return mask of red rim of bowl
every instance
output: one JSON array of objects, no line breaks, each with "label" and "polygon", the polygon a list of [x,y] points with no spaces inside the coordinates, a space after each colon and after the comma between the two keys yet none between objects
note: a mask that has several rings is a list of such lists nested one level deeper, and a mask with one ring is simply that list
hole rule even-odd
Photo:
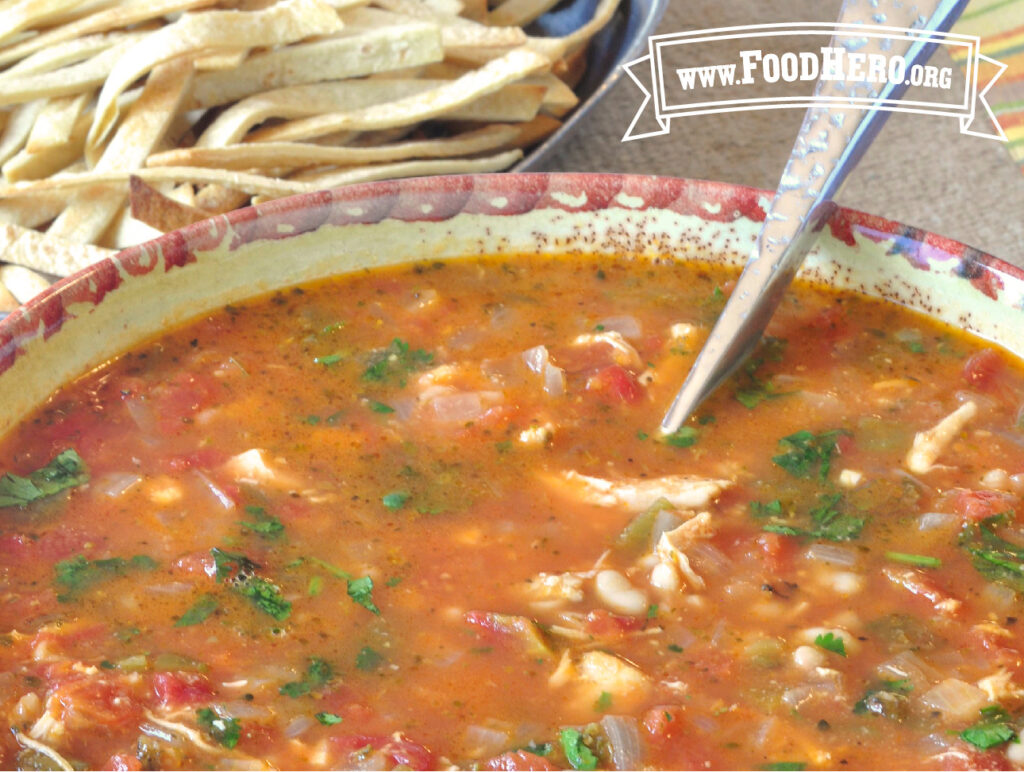
[{"label": "red rim of bowl", "polygon": [[[0,322],[0,375],[14,364],[23,345],[35,337],[54,335],[73,314],[67,310],[71,305],[98,304],[125,281],[122,275],[137,276],[161,269],[169,271],[195,261],[193,251],[213,248],[232,232],[231,249],[256,240],[284,240],[328,224],[371,224],[390,218],[408,221],[443,221],[463,212],[509,216],[550,208],[578,212],[622,207],[634,210],[665,209],[727,224],[743,217],[759,223],[765,219],[764,206],[772,192],[721,182],[668,177],[598,173],[506,173],[432,177],[368,183],[289,197],[219,215],[120,252],[54,284]],[[954,272],[993,300],[1007,281],[1024,282],[1024,270],[955,240],[868,213],[841,207],[829,222],[832,237],[854,247],[856,235],[877,242],[893,240],[888,254],[901,255],[916,267],[926,269],[931,260],[955,260]],[[586,199],[575,206],[580,191],[586,191]],[[276,226],[284,222],[292,227],[284,232]],[[499,208],[493,204],[498,197],[504,204]]]}]

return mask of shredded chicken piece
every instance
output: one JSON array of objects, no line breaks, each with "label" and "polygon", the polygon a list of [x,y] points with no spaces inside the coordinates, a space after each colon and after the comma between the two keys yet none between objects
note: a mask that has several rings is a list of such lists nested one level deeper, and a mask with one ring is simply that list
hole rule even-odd
[{"label": "shredded chicken piece", "polygon": [[613,351],[613,358],[617,364],[636,369],[642,368],[644,363],[636,349],[617,331],[605,331],[598,333],[591,333],[581,334],[573,341],[573,345],[580,346],[599,344],[605,344],[611,347]]},{"label": "shredded chicken piece", "polygon": [[664,498],[677,508],[693,510],[705,507],[723,490],[731,485],[731,481],[702,478],[688,475],[675,475],[649,479],[630,479],[615,481],[580,474],[571,470],[554,475],[544,475],[542,479],[554,488],[576,499],[599,506],[608,507],[622,506],[633,512],[642,512],[658,500]]},{"label": "shredded chicken piece", "polygon": [[931,583],[927,578],[912,570],[900,570],[887,567],[883,569],[884,575],[893,583],[903,587],[911,593],[925,598],[931,602],[936,611],[946,616],[954,616],[958,611],[962,602],[950,596],[942,590]]},{"label": "shredded chicken piece", "polygon": [[49,758],[56,764],[59,769],[71,772],[75,769],[65,758],[52,748],[41,742],[32,739],[19,731],[14,727],[10,728],[17,742],[23,747],[32,750]]},{"label": "shredded chicken piece", "polygon": [[254,448],[229,458],[223,465],[224,470],[233,476],[237,481],[250,484],[265,484],[288,490],[298,483],[292,476],[278,469],[273,468],[266,458],[266,451]]},{"label": "shredded chicken piece", "polygon": [[52,698],[47,699],[44,712],[33,724],[28,733],[33,739],[49,742],[54,742],[62,738],[66,731],[66,727],[61,719],[51,711],[55,708],[60,711],[60,704]]},{"label": "shredded chicken piece", "polygon": [[692,568],[685,550],[694,544],[697,540],[710,538],[715,532],[710,513],[702,512],[688,520],[676,528],[662,534],[655,549],[655,553],[661,565],[668,565],[681,573],[689,585],[697,589],[704,589],[706,585],[703,579]]},{"label": "shredded chicken piece", "polygon": [[573,602],[579,602],[583,600],[583,576],[576,573],[567,572],[558,574],[540,573],[533,582],[529,583],[529,591],[537,603],[546,604],[556,603],[564,601]]},{"label": "shredded chicken piece", "polygon": [[1003,704],[1011,700],[1015,701],[1024,698],[1024,690],[1012,682],[1012,674],[1003,668],[995,673],[977,681],[977,687],[986,692],[991,702]]},{"label": "shredded chicken piece", "polygon": [[579,696],[581,704],[590,704],[603,692],[614,694],[617,700],[645,694],[649,690],[651,683],[649,678],[637,668],[619,657],[602,651],[587,651],[574,662],[567,650],[563,655],[555,671],[549,678],[549,686],[556,688],[569,684],[573,685]]},{"label": "shredded chicken piece", "polygon": [[905,461],[907,468],[915,474],[922,474],[932,469],[935,462],[941,454],[977,413],[977,405],[972,401],[968,401],[944,418],[932,428],[916,434]]}]

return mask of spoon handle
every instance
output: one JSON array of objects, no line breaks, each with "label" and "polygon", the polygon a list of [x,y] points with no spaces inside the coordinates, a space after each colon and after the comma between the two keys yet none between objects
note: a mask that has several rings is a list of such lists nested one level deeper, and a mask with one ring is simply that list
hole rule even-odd
[{"label": "spoon handle", "polygon": [[[905,81],[877,83],[823,79],[818,80],[815,95],[830,101],[814,103],[808,110],[751,255],[730,297],[660,426],[665,435],[675,432],[707,396],[719,386],[754,349],[803,260],[836,207],[831,199],[883,126],[889,112],[875,108],[900,99],[909,85]],[[838,23],[852,26],[834,37],[831,46],[849,52],[884,53],[888,61],[902,54],[907,72],[930,57],[937,43],[926,34],[908,34],[905,40],[893,40],[892,25],[925,33],[948,30],[967,4],[967,0],[924,0],[915,4],[893,0],[845,0]],[[851,97],[870,98],[875,106],[866,110],[849,106]],[[891,34],[875,37],[869,33],[878,28]]]}]

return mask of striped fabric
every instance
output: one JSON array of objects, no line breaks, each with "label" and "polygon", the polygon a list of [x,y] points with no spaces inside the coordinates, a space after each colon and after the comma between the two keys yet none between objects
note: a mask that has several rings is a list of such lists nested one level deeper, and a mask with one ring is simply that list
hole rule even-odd
[{"label": "striped fabric", "polygon": [[[986,98],[1009,141],[1006,146],[1015,162],[1024,170],[1024,0],[972,0],[952,30],[957,33],[979,36],[981,40],[980,53],[1008,66],[1006,70],[988,93]],[[979,85],[987,83],[996,69],[983,63],[979,71]],[[962,68],[966,63],[963,56],[953,56]]]}]

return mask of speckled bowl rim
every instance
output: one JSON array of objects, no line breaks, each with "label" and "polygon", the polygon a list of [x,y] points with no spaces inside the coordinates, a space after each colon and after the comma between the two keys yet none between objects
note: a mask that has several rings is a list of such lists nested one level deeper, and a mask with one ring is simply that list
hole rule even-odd
[{"label": "speckled bowl rim", "polygon": [[[469,237],[467,255],[523,250],[523,246],[551,252],[624,251],[693,259],[709,252],[732,264],[743,264],[771,195],[765,191],[720,182],[640,175],[559,173],[449,176],[369,183],[286,198],[220,215],[121,252],[63,280],[0,321],[0,437],[58,385],[103,362],[111,351],[89,358],[90,346],[104,345],[73,334],[81,320],[112,306],[111,298],[133,299],[124,290],[140,285],[140,294],[174,288],[186,303],[192,265],[222,265],[220,276],[239,283],[236,300],[261,292],[322,276],[304,275],[301,261],[294,276],[280,272],[268,283],[248,283],[240,260],[261,253],[263,270],[283,271],[272,252],[296,237],[365,239],[380,231],[419,249],[403,260],[429,258],[437,243]],[[833,217],[802,272],[806,278],[900,302],[999,343],[1018,354],[1024,353],[1024,271],[972,247],[890,219],[842,208]],[[28,399],[18,396],[26,383],[39,393]],[[94,326],[89,335],[105,339],[108,328]],[[184,316],[195,316],[221,303],[219,299]],[[139,332],[138,340],[152,336],[161,326]],[[121,331],[131,333],[130,313]],[[50,389],[41,382],[55,378]],[[374,226],[371,232],[354,226]]]}]

